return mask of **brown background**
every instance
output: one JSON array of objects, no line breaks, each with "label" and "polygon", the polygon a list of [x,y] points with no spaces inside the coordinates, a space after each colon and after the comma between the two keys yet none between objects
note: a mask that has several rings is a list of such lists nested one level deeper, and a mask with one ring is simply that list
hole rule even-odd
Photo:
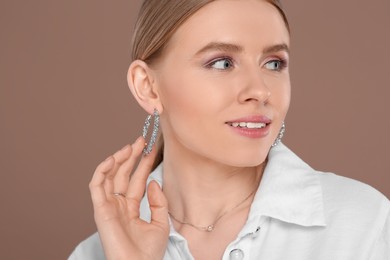
[{"label": "brown background", "polygon": [[[96,165],[107,156],[139,135],[145,114],[135,104],[126,85],[126,73],[129,61],[131,30],[140,1],[69,0],[65,1],[45,0],[26,1],[0,0],[0,130],[1,202],[0,259],[65,259],[77,243],[95,230],[87,185]],[[366,182],[390,197],[389,155],[390,137],[389,109],[390,41],[389,31],[390,19],[390,0],[322,0],[284,0],[292,29],[292,60],[291,71],[293,87],[293,99],[287,123],[286,143],[311,165],[318,169],[330,171]]]}]

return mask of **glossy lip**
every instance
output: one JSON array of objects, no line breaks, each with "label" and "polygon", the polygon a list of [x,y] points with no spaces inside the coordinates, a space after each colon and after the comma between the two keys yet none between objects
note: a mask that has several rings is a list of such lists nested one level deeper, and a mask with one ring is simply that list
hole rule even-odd
[{"label": "glossy lip", "polygon": [[270,120],[267,116],[261,115],[252,115],[254,116],[249,116],[236,119],[225,122],[227,123],[242,122],[246,122],[263,123],[267,124],[271,123],[271,118]]},{"label": "glossy lip", "polygon": [[[242,136],[252,138],[261,138],[266,137],[269,133],[272,120],[266,116],[262,115],[253,115],[255,116],[251,116],[243,117],[225,122],[226,125],[236,133]],[[265,123],[266,127],[258,129],[253,129],[234,127],[229,124],[234,123],[236,122],[246,122],[261,123]]]}]

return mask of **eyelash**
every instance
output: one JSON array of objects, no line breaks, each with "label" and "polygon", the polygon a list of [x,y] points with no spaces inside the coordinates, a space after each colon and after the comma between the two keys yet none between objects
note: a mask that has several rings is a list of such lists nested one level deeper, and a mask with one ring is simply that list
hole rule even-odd
[{"label": "eyelash", "polygon": [[[206,64],[205,67],[211,69],[221,70],[221,71],[230,69],[231,67],[225,69],[221,69],[213,68],[214,65],[218,62],[222,61],[227,60],[232,67],[234,64],[234,62],[232,58],[228,57],[220,57],[215,59],[214,59]],[[273,62],[278,62],[279,64],[279,68],[274,70],[270,69],[271,71],[275,71],[280,72],[284,70],[287,66],[287,60],[282,58],[277,58],[279,59],[273,59],[265,63],[265,65],[266,65]]]},{"label": "eyelash", "polygon": [[286,59],[282,59],[278,58],[280,59],[274,59],[269,61],[264,65],[274,62],[279,62],[279,68],[274,70],[275,71],[279,72],[284,70],[287,66],[287,61]]},{"label": "eyelash", "polygon": [[218,62],[222,61],[227,60],[232,67],[234,64],[233,59],[230,57],[226,57],[226,56],[224,57],[220,57],[212,60],[205,65],[206,68],[220,70],[225,70],[223,69],[218,69],[212,67]]}]

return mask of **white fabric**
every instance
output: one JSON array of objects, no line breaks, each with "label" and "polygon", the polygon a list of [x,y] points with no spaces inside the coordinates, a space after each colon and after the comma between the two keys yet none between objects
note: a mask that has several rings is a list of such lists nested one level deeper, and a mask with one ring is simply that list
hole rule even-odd
[{"label": "white fabric", "polygon": [[[325,173],[313,170],[282,143],[270,150],[267,165],[250,211],[247,222],[235,240],[228,245],[223,256],[223,260],[238,259],[243,255],[243,259],[290,260],[390,260],[390,203],[388,199],[375,189],[360,182],[330,173]],[[94,260],[105,259],[101,244],[97,232],[79,245],[68,259],[73,260]],[[194,259],[188,249],[187,241],[171,226],[169,240],[164,260]],[[141,216],[144,220],[150,221],[150,212],[146,196],[142,201],[140,206]],[[149,181],[153,179],[162,185],[162,164],[149,176]]]}]

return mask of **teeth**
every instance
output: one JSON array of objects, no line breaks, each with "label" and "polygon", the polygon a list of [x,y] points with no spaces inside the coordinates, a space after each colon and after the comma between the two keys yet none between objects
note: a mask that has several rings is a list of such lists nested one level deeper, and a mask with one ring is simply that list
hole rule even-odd
[{"label": "teeth", "polygon": [[262,123],[255,123],[249,122],[251,123],[247,123],[246,126],[248,128],[263,128],[267,125],[266,124]]},{"label": "teeth", "polygon": [[236,122],[229,124],[234,127],[247,128],[253,129],[256,128],[263,128],[267,125],[264,123],[247,122]]}]

